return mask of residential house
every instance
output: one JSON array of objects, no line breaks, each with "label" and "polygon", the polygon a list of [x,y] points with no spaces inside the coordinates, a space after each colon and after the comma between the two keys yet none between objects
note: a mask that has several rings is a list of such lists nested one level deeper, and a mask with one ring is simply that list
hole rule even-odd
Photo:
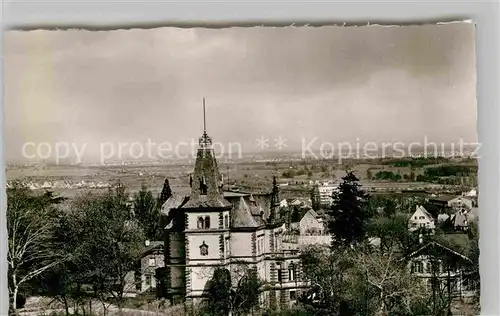
[{"label": "residential house", "polygon": [[287,201],[287,205],[293,207],[299,207],[303,204],[301,200],[300,202],[300,199],[296,198],[292,198],[285,200]]},{"label": "residential house", "polygon": [[142,293],[148,291],[156,290],[157,286],[156,269],[164,267],[164,242],[160,241],[146,241],[146,247],[142,254],[138,269],[136,273],[136,289],[138,293]]},{"label": "residential house", "polygon": [[463,195],[467,197],[476,198],[477,198],[478,194],[477,189],[475,188],[473,188],[469,191],[464,193]]},{"label": "residential house", "polygon": [[435,221],[433,217],[423,206],[419,205],[418,205],[415,212],[414,212],[409,220],[408,225],[410,231],[414,231],[420,228],[425,228],[430,230],[434,230],[435,228]]},{"label": "residential house", "polygon": [[474,293],[476,284],[472,277],[472,261],[468,257],[437,242],[433,241],[424,245],[409,256],[410,259],[408,265],[410,272],[421,279],[427,287],[429,291],[437,291],[440,293],[450,293],[455,297],[460,297],[469,296]]},{"label": "residential house", "polygon": [[477,206],[474,198],[463,196],[459,196],[455,198],[448,201],[448,206],[453,207],[451,208],[457,209],[466,208],[467,210],[471,210],[472,208]]},{"label": "residential house", "polygon": [[464,231],[468,230],[470,222],[469,217],[469,211],[461,209],[462,210],[459,210],[454,214],[450,217],[451,223],[453,224],[453,228],[458,231]]},{"label": "residential house", "polygon": [[282,199],[280,202],[280,208],[284,208],[288,207],[288,203],[287,199]]},{"label": "residential house", "polygon": [[322,217],[318,213],[312,209],[309,209],[302,218],[299,223],[300,236],[311,235],[320,235],[324,234],[325,228],[324,221]]}]

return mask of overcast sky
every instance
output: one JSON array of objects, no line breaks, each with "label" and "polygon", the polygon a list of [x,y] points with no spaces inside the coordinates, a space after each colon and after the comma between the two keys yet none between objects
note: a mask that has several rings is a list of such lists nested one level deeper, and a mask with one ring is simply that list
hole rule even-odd
[{"label": "overcast sky", "polygon": [[367,27],[233,28],[213,30],[168,28],[107,31],[9,31],[4,35],[5,116],[6,150],[8,159],[18,158],[23,142],[53,142],[60,141],[96,144],[100,142],[145,142],[148,137],[156,142],[185,140],[202,134],[202,98],[206,96],[208,133],[218,142],[240,141],[249,144],[262,135],[273,138],[281,135],[288,140],[291,147],[300,146],[302,136],[334,142],[347,141],[420,141],[425,136],[434,141],[455,142],[461,137],[471,141],[476,141],[476,84],[474,24],[457,24],[398,27]]}]

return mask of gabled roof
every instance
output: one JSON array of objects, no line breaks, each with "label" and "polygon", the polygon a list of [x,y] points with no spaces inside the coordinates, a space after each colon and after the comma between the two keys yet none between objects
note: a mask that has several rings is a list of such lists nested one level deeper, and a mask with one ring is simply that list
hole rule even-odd
[{"label": "gabled roof", "polygon": [[149,246],[146,246],[142,253],[142,257],[143,257],[149,254],[154,250],[160,249],[163,250],[164,248],[164,242],[162,241],[150,241],[150,242]]},{"label": "gabled roof", "polygon": [[231,224],[232,228],[256,228],[260,226],[255,220],[252,215],[249,207],[242,196],[240,199],[234,204],[236,204],[233,210],[232,217],[232,222]]},{"label": "gabled roof", "polygon": [[433,216],[423,207],[424,206],[418,205],[416,211],[415,210],[414,214],[419,211],[421,212],[427,217],[431,220],[433,220]]},{"label": "gabled roof", "polygon": [[438,221],[445,221],[449,219],[451,217],[447,214],[439,214],[437,218]]},{"label": "gabled roof", "polygon": [[309,213],[314,216],[314,217],[318,219],[318,218],[322,218],[321,217],[316,211],[315,212],[312,208],[308,210],[308,214]]},{"label": "gabled roof", "polygon": [[464,260],[469,262],[472,263],[472,260],[470,259],[466,256],[441,244],[434,241],[431,241],[417,250],[410,254],[409,257],[414,257],[420,254],[430,247],[436,247],[440,248],[440,249],[453,254],[454,255],[459,257]]},{"label": "gabled roof", "polygon": [[161,211],[163,214],[168,216],[171,209],[175,209],[180,207],[187,202],[188,198],[189,197],[174,194],[161,206]]}]

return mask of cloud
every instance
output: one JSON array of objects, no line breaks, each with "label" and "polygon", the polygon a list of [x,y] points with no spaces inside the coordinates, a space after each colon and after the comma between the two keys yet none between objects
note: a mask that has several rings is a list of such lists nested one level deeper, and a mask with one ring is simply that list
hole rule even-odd
[{"label": "cloud", "polygon": [[8,31],[4,37],[5,91],[5,105],[7,136],[7,154],[15,158],[24,141],[51,141],[66,138],[97,142],[115,139],[134,141],[150,138],[175,140],[199,135],[202,127],[201,99],[206,96],[209,132],[218,141],[251,140],[262,133],[287,135],[297,139],[298,134],[317,135],[321,137],[352,138],[367,135],[374,141],[403,137],[411,140],[429,132],[440,141],[450,141],[462,137],[476,140],[476,126],[474,25],[458,24],[397,27],[337,27],[192,29],[164,28],[145,30],[138,29],[114,31]]}]

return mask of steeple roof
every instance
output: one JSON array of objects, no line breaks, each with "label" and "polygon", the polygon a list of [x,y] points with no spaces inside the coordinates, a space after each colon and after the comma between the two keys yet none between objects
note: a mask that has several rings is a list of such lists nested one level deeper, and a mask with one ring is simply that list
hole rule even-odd
[{"label": "steeple roof", "polygon": [[191,176],[191,192],[188,202],[181,207],[184,208],[212,208],[231,207],[230,203],[224,199],[222,188],[222,176],[219,171],[213,148],[211,139],[206,132],[205,107],[205,101],[203,98],[204,130],[203,134],[199,139],[199,143],[195,165],[194,173]]}]

